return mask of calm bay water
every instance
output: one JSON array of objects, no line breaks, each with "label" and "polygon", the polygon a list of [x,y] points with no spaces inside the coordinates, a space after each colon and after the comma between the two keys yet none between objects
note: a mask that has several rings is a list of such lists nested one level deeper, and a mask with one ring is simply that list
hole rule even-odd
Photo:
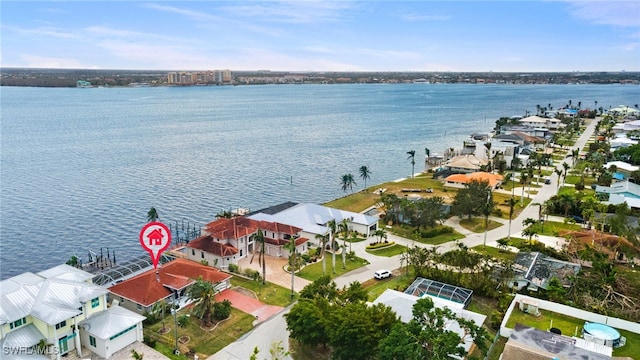
[{"label": "calm bay water", "polygon": [[535,113],[536,105],[557,107],[582,102],[582,107],[630,105],[640,103],[640,87],[625,85],[463,85],[405,84],[401,85],[296,85],[217,87],[106,88],[82,89],[1,87],[0,274],[1,279],[27,271],[38,271],[64,262],[74,254],[86,261],[88,250],[114,249],[120,261],[145,254],[138,242],[138,232],[145,222],[149,207],[157,208],[161,221],[203,225],[213,220],[219,211],[240,207],[257,209],[287,201],[323,203],[344,194],[339,187],[342,174],[353,173],[360,189],[364,186],[357,169],[365,164],[373,171],[368,185],[410,176],[411,168],[406,152],[416,149],[416,172],[423,170],[424,147],[440,153],[448,147],[458,147],[474,132],[489,132],[499,117]]}]

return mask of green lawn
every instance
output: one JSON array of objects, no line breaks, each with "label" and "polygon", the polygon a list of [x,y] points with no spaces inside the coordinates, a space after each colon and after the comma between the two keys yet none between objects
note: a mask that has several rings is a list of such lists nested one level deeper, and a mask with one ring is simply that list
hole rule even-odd
[{"label": "green lawn", "polygon": [[366,252],[377,256],[381,256],[390,257],[401,254],[407,252],[408,248],[405,246],[397,244],[394,244],[394,245],[382,248],[376,249],[371,249],[373,250],[367,249],[365,250]]},{"label": "green lawn", "polygon": [[[546,331],[551,327],[561,330],[563,335],[572,336],[577,333],[578,338],[585,322],[584,320],[571,317],[566,315],[544,310],[540,310],[541,315],[537,317],[531,314],[524,313],[515,307],[506,325],[509,328],[513,328],[516,323]],[[621,335],[627,338],[625,346],[614,350],[613,356],[625,357],[625,356],[640,360],[640,334],[637,334],[618,329]]]},{"label": "green lawn", "polygon": [[421,243],[425,244],[436,245],[464,238],[465,236],[455,231],[448,233],[441,234],[433,237],[428,238],[422,237],[417,237],[415,233],[415,227],[411,227],[406,225],[399,226],[394,226],[390,229],[386,229],[390,232],[398,236],[408,239],[414,240]]},{"label": "green lawn", "polygon": [[[484,218],[473,218],[469,219],[465,218],[460,221],[460,225],[466,229],[473,232],[478,233],[484,232],[485,230],[484,222]],[[490,220],[488,222],[488,230],[492,230],[499,227],[504,224]]]},{"label": "green lawn", "polygon": [[233,287],[239,286],[252,291],[258,296],[259,300],[266,304],[285,307],[292,303],[291,293],[290,289],[271,283],[267,280],[266,285],[262,285],[262,281],[250,280],[236,276],[231,277],[231,283]]},{"label": "green lawn", "polygon": [[[181,354],[185,354],[191,350],[196,352],[200,358],[205,358],[215,353],[236,340],[253,328],[254,316],[232,308],[230,317],[226,320],[221,322],[212,330],[203,330],[198,319],[192,316],[189,319],[188,325],[183,328],[178,326],[178,339],[187,335],[190,339],[187,344],[178,343]],[[175,345],[175,331],[173,319],[170,315],[165,318],[165,326],[172,328],[167,334],[161,334],[157,331],[162,328],[162,321],[150,326],[145,327],[145,335],[157,340],[156,349],[169,357]],[[190,313],[186,308],[178,312],[178,316]],[[172,358],[179,359],[184,359],[184,356]]]},{"label": "green lawn", "polygon": [[545,221],[544,224],[537,223],[531,226],[537,233],[541,235],[554,236],[558,236],[559,233],[563,231],[574,231],[582,229],[582,227],[580,224],[559,222]]},{"label": "green lawn", "polygon": [[488,255],[492,257],[492,258],[508,260],[514,261],[517,254],[509,251],[497,249],[496,247],[479,245],[471,249],[479,253]]},{"label": "green lawn", "polygon": [[383,293],[387,289],[392,289],[403,292],[415,279],[415,276],[410,274],[411,275],[407,276],[403,268],[401,272],[394,272],[393,276],[386,279],[378,280],[373,278],[373,274],[371,280],[368,280],[362,283],[363,288],[365,288],[368,292],[368,297],[369,301],[373,301]]},{"label": "green lawn", "polygon": [[[326,274],[333,278],[350,271],[369,264],[367,260],[357,257],[352,260],[347,259],[346,264],[346,269],[343,269],[342,264],[342,254],[336,254],[336,258],[335,273],[333,273],[333,262],[331,253],[326,255]],[[319,261],[305,267],[297,273],[297,276],[308,280],[313,281],[323,276],[323,268],[322,261]]]}]

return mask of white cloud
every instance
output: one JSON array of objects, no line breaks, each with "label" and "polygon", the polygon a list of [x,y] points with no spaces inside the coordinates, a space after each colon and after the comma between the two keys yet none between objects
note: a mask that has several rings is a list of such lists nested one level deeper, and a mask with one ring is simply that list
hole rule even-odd
[{"label": "white cloud", "polygon": [[319,23],[340,21],[343,17],[342,11],[352,8],[353,4],[345,1],[283,1],[281,2],[269,1],[249,5],[245,4],[221,7],[223,11],[241,17],[259,18],[268,22],[297,23]]},{"label": "white cloud", "polygon": [[606,25],[610,25],[624,27],[640,27],[640,1],[634,1],[573,1],[569,2],[572,7],[569,11],[572,15],[580,19],[583,19],[595,24]]},{"label": "white cloud", "polygon": [[13,31],[22,35],[27,36],[46,37],[50,37],[70,39],[77,39],[82,37],[74,32],[66,31],[52,27],[25,28],[10,26],[2,26],[3,29]]}]

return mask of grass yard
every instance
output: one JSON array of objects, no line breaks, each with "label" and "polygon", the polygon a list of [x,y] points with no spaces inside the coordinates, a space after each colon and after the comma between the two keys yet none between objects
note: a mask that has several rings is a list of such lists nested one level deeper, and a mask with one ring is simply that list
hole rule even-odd
[{"label": "grass yard", "polygon": [[[333,262],[331,254],[327,253],[326,260],[326,274],[333,278],[353,270],[369,264],[367,260],[357,257],[352,260],[346,259],[346,269],[343,269],[342,264],[342,254],[336,254],[335,274],[333,271]],[[297,273],[297,276],[306,279],[310,281],[314,281],[323,276],[323,269],[322,260],[306,266]]]},{"label": "grass yard", "polygon": [[371,193],[378,187],[374,188],[369,188],[365,191],[351,193],[345,196],[331,201],[324,204],[323,205],[334,208],[341,209],[354,212],[360,212],[374,205],[380,201],[380,195],[375,194]]},{"label": "grass yard", "polygon": [[[537,317],[531,314],[524,313],[515,308],[507,322],[507,328],[513,328],[516,323],[546,331],[551,327],[560,329],[564,335],[571,336],[575,334],[579,337],[581,332],[582,327],[585,321],[583,320],[545,310],[540,310],[541,315]],[[613,356],[620,357],[630,357],[634,359],[640,360],[640,335],[623,330],[618,330],[621,335],[627,337],[626,345],[620,348],[614,349]]]},{"label": "grass yard", "polygon": [[233,287],[239,286],[252,291],[258,296],[259,300],[266,304],[285,307],[292,303],[291,294],[290,289],[274,284],[269,282],[267,276],[267,284],[263,286],[261,281],[245,279],[234,275],[231,279],[231,283]]},{"label": "grass yard", "polygon": [[363,288],[368,291],[368,297],[369,301],[373,301],[383,293],[387,289],[392,289],[403,292],[415,279],[415,276],[411,275],[407,276],[405,272],[405,267],[401,270],[394,271],[392,276],[388,278],[380,280],[374,279],[372,273],[372,278],[362,283]]},{"label": "grass yard", "polygon": [[428,238],[424,237],[417,237],[415,232],[416,228],[405,225],[396,226],[398,225],[391,227],[391,229],[386,229],[390,232],[396,235],[407,239],[411,239],[424,244],[437,245],[456,240],[464,238],[465,236],[455,231],[449,233],[445,233]]},{"label": "grass yard", "polygon": [[407,252],[408,248],[405,246],[397,244],[394,244],[394,245],[382,248],[374,249],[371,250],[369,249],[364,250],[368,253],[378,256],[392,257]]},{"label": "grass yard", "polygon": [[481,254],[489,255],[493,258],[514,261],[516,257],[517,253],[515,253],[508,251],[499,249],[495,247],[479,245],[472,248],[472,250]]},{"label": "grass yard", "polygon": [[[229,318],[221,322],[213,330],[205,330],[200,327],[200,321],[194,317],[190,316],[187,326],[183,327],[178,327],[178,339],[187,336],[190,340],[186,343],[178,342],[178,346],[182,355],[194,350],[200,358],[205,358],[215,353],[236,340],[253,328],[254,316],[232,308],[231,314]],[[175,331],[173,319],[169,315],[165,319],[165,326],[171,328],[170,331],[164,334],[159,334],[158,330],[162,329],[162,320],[151,326],[145,327],[145,334],[157,341],[155,349],[166,355],[176,359],[185,359],[185,356],[179,356],[175,357],[171,353],[174,347],[175,341],[174,335]],[[186,308],[178,312],[178,317],[184,314],[190,314]]]},{"label": "grass yard", "polygon": [[574,231],[582,229],[582,227],[580,224],[559,222],[545,221],[544,224],[537,223],[532,225],[532,229],[536,231],[540,235],[553,236],[557,236],[562,231]]},{"label": "grass yard", "polygon": [[[460,221],[460,225],[466,229],[473,232],[478,233],[484,232],[485,230],[484,222],[484,218],[473,218],[469,219],[465,218]],[[502,223],[490,220],[488,222],[488,230],[492,230],[499,227],[503,225]]]},{"label": "grass yard", "polygon": [[[495,193],[494,191],[493,195],[493,199],[495,204],[495,208],[500,210],[501,214],[501,218],[505,219],[509,219],[509,200],[512,196],[509,194]],[[520,206],[520,198],[518,194],[514,194],[514,200],[516,201],[514,205],[514,211],[513,218],[517,217],[531,201],[531,199],[525,198],[524,201],[524,206]],[[493,213],[492,216],[496,216]]]}]

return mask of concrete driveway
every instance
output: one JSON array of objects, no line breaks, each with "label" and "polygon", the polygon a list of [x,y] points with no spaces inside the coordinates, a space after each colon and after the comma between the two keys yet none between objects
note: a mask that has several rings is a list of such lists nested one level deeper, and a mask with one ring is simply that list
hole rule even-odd
[{"label": "concrete driveway", "polygon": [[229,300],[234,308],[257,317],[256,318],[255,324],[262,322],[284,309],[283,307],[265,304],[258,300],[256,295],[251,293],[251,291],[244,289],[243,290],[231,288],[223,291],[216,295],[216,301],[220,302],[224,300]]},{"label": "concrete driveway", "polygon": [[[284,269],[287,264],[288,260],[284,258],[265,256],[266,270],[266,281],[276,284],[289,289],[291,288],[291,274],[285,271]],[[251,269],[259,271],[262,276],[262,267],[258,262],[256,256],[250,264],[250,257],[239,260],[238,265],[241,270],[247,269]],[[311,282],[308,280],[295,276],[294,281],[294,291],[299,292],[307,285]]]}]

